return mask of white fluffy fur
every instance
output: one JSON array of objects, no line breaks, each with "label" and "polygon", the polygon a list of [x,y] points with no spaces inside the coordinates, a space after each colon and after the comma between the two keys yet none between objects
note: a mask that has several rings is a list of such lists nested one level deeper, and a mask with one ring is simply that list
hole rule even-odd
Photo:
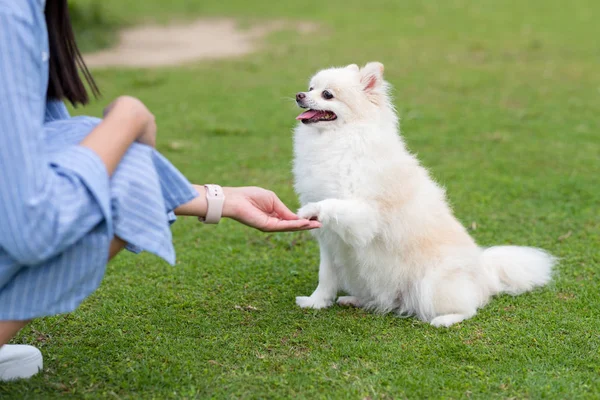
[{"label": "white fluffy fur", "polygon": [[[302,217],[317,217],[324,226],[314,232],[320,246],[319,284],[310,297],[297,297],[296,302],[300,307],[323,308],[333,305],[339,290],[350,295],[338,298],[338,304],[367,308],[379,312],[396,312],[403,315],[413,315],[436,326],[448,326],[471,317],[494,295],[501,292],[517,294],[545,284],[550,280],[554,258],[543,250],[508,245],[481,249],[454,216],[446,200],[445,193],[430,177],[428,172],[406,148],[399,134],[398,120],[388,93],[388,85],[383,79],[383,64],[369,63],[363,68],[354,65],[320,71],[311,80],[304,105],[312,109],[333,111],[337,116],[337,120],[297,125],[294,137],[294,166],[295,184],[302,206],[298,213]],[[328,89],[335,97],[327,101],[321,94]]]}]

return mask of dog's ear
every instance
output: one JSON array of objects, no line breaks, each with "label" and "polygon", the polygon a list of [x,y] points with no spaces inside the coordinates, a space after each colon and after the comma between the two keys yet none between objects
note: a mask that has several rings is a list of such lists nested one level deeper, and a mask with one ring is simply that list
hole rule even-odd
[{"label": "dog's ear", "polygon": [[344,68],[351,70],[355,72],[359,72],[359,68],[357,64],[351,64],[347,66]]},{"label": "dog's ear", "polygon": [[376,62],[369,62],[363,67],[361,71],[361,82],[363,85],[364,90],[368,92],[381,86],[383,82],[383,75],[384,67],[382,63]]}]

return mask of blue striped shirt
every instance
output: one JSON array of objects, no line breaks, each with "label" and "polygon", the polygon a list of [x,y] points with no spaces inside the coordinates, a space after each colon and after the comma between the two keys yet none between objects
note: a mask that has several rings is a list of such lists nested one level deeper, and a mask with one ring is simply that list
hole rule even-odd
[{"label": "blue striped shirt", "polygon": [[46,96],[48,81],[48,41],[42,5],[38,0],[0,0],[0,183],[0,254],[6,253],[23,265],[33,265],[41,263],[55,256],[80,239],[93,227],[104,220],[110,223],[109,188],[109,177],[104,165],[96,153],[82,146],[73,146],[54,157],[45,150],[44,123],[58,119],[69,118],[63,103],[47,103]]}]

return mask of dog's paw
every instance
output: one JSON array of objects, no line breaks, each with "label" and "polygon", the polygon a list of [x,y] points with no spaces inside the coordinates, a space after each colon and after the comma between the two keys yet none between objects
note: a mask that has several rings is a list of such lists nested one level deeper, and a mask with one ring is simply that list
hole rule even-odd
[{"label": "dog's paw", "polygon": [[309,203],[304,206],[298,210],[297,214],[300,218],[305,219],[311,219],[315,220],[322,221],[322,211],[320,203]]},{"label": "dog's paw", "polygon": [[449,314],[436,317],[431,321],[431,325],[437,327],[449,327],[454,324],[462,321],[468,318],[468,316],[461,314]]},{"label": "dog's paw", "polygon": [[332,305],[332,301],[324,298],[320,298],[311,296],[310,297],[304,296],[297,296],[296,299],[296,303],[299,307],[304,308],[310,308],[319,309],[326,308]]},{"label": "dog's paw", "polygon": [[337,299],[337,303],[341,306],[346,306],[359,308],[362,307],[362,304],[358,298],[354,296],[341,296]]}]

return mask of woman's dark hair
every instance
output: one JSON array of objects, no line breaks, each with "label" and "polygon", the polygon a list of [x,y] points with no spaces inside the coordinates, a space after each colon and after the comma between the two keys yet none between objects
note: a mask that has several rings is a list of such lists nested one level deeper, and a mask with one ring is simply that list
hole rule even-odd
[{"label": "woman's dark hair", "polygon": [[72,27],[67,0],[47,0],[45,7],[45,16],[48,33],[50,54],[49,67],[49,81],[47,93],[47,98],[61,100],[67,99],[75,106],[79,104],[84,105],[89,102],[88,92],[78,72],[81,71],[95,96],[99,96],[99,90],[86,66],[76,43]]}]

